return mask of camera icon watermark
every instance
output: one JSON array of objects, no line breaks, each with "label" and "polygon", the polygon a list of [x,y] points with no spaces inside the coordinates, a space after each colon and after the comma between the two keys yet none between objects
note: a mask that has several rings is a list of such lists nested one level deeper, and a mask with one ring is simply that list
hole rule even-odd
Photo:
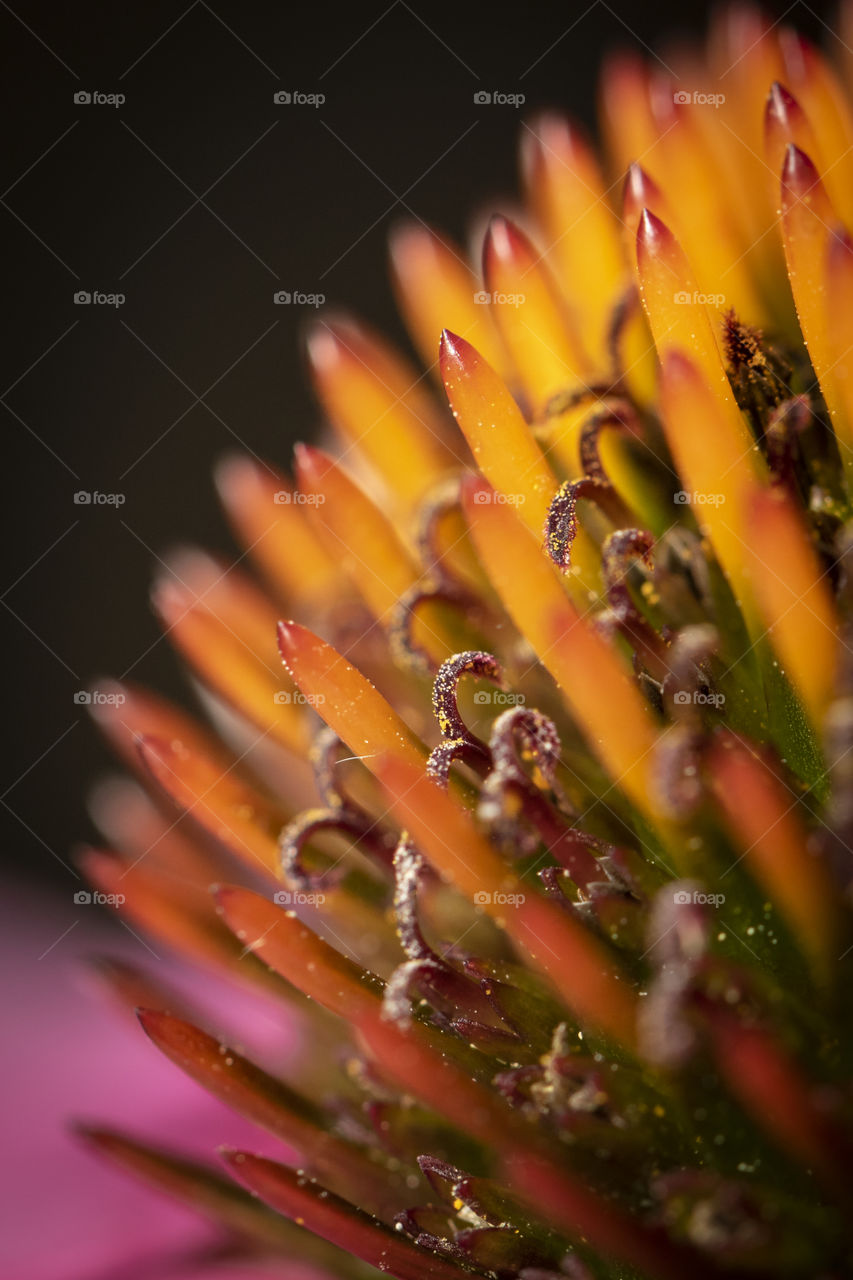
[{"label": "camera icon watermark", "polygon": [[76,905],[104,905],[116,907],[124,905],[126,901],[126,895],[119,893],[103,893],[99,891],[79,890],[73,894],[73,900]]},{"label": "camera icon watermark", "polygon": [[700,91],[673,91],[673,101],[675,105],[704,105],[713,106],[716,110],[726,102],[726,94],[718,93],[711,94]]},{"label": "camera icon watermark", "polygon": [[122,693],[107,693],[97,690],[77,690],[73,696],[74,705],[97,706],[105,705],[120,706],[126,702],[126,695]]},{"label": "camera icon watermark", "polygon": [[679,690],[673,696],[673,704],[680,705],[710,706],[719,710],[724,707],[726,700],[725,695],[715,692],[689,691]]},{"label": "camera icon watermark", "polygon": [[523,505],[526,500],[526,495],[522,494],[506,494],[495,491],[483,490],[478,490],[474,496],[474,503],[479,505],[494,504],[499,505],[518,506]]},{"label": "camera icon watermark", "polygon": [[280,290],[274,293],[273,300],[275,305],[313,306],[315,309],[325,305],[326,297],[323,293],[306,293],[298,290],[294,291]]},{"label": "camera icon watermark", "polygon": [[519,893],[511,893],[479,891],[473,894],[473,901],[476,906],[501,905],[517,906],[523,904],[526,900],[526,895]]},{"label": "camera icon watermark", "polygon": [[724,504],[726,500],[725,495],[721,494],[703,493],[680,490],[673,493],[673,500],[676,505],[695,505],[720,506]]},{"label": "camera icon watermark", "polygon": [[473,694],[473,703],[477,705],[498,705],[508,707],[525,705],[526,699],[523,694],[495,689],[493,690],[479,690]]},{"label": "camera icon watermark", "polygon": [[273,900],[277,905],[290,907],[300,905],[321,906],[326,900],[326,895],[320,892],[310,892],[281,890],[273,893]]},{"label": "camera icon watermark", "polygon": [[97,90],[93,91],[78,90],[73,93],[73,101],[75,105],[104,105],[119,109],[126,101],[126,95],[122,93],[105,93]]},{"label": "camera icon watermark", "polygon": [[74,504],[79,506],[90,505],[108,505],[118,507],[123,506],[126,500],[126,495],[122,493],[103,493],[99,491],[81,491],[74,492],[73,499]]},{"label": "camera icon watermark", "polygon": [[326,102],[326,96],[322,93],[308,93],[297,90],[290,91],[281,90],[273,92],[273,101],[275,105],[286,105],[309,106],[318,108]]},{"label": "camera icon watermark", "polygon": [[473,93],[473,105],[504,105],[513,107],[517,109],[525,104],[526,96],[522,93],[507,93],[500,91],[488,91],[480,90]]},{"label": "camera icon watermark", "polygon": [[319,694],[304,694],[301,690],[287,691],[275,691],[272,702],[277,705],[296,705],[319,706],[324,704],[326,700],[325,695]]},{"label": "camera icon watermark", "polygon": [[673,902],[678,905],[708,905],[720,908],[725,902],[725,894],[710,894],[700,891],[677,890],[673,893]]},{"label": "camera icon watermark", "polygon": [[325,504],[326,496],[322,494],[316,494],[304,493],[298,490],[293,492],[286,490],[276,492],[273,500],[276,505],[313,505],[317,506]]}]

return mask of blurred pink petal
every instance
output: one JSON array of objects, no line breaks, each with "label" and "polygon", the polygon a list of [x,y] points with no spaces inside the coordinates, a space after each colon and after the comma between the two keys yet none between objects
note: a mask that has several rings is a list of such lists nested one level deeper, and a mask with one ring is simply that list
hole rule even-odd
[{"label": "blurred pink petal", "polygon": [[[4,1021],[8,1054],[4,1095],[5,1175],[2,1191],[6,1222],[0,1247],[0,1273],[16,1280],[268,1280],[316,1280],[319,1273],[310,1267],[218,1262],[212,1255],[226,1242],[213,1224],[104,1164],[82,1147],[67,1129],[70,1116],[112,1125],[216,1164],[215,1147],[224,1142],[282,1158],[282,1146],[216,1102],[160,1055],[135,1022],[102,997],[95,984],[81,980],[82,958],[102,950],[149,969],[161,981],[174,985],[176,965],[167,957],[158,960],[142,942],[110,921],[98,907],[74,905],[70,889],[67,903],[28,886],[7,889],[0,956],[8,980]],[[295,1050],[293,1033],[250,1000],[211,983],[216,1003],[204,1002],[221,1026],[234,1026],[248,1047],[265,1050],[266,1059],[281,1063]],[[202,1003],[205,985],[199,977],[191,994]]]}]

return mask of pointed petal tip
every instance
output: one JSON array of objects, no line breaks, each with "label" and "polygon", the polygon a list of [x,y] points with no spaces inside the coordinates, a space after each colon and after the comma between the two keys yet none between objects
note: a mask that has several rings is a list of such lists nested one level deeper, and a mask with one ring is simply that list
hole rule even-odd
[{"label": "pointed petal tip", "polygon": [[279,620],[277,624],[277,636],[279,651],[285,663],[291,657],[296,650],[301,639],[305,636],[310,634],[305,627],[291,620]]},{"label": "pointed petal tip", "polygon": [[200,1041],[207,1038],[200,1028],[165,1010],[140,1005],[134,1011],[137,1020],[145,1033],[155,1046],[169,1056],[175,1052],[186,1053],[191,1046],[197,1047]]},{"label": "pointed petal tip", "polygon": [[135,749],[145,765],[149,767],[149,762],[156,761],[164,765],[170,757],[174,757],[177,753],[179,745],[173,741],[168,741],[156,734],[143,733],[136,734],[133,740]]},{"label": "pointed petal tip", "polygon": [[152,608],[167,629],[172,628],[195,603],[195,598],[192,593],[176,580],[172,574],[164,570],[160,570],[155,575],[151,585],[149,596]]},{"label": "pointed petal tip", "polygon": [[781,178],[783,198],[788,193],[801,198],[820,183],[818,171],[810,157],[793,143],[789,143],[786,149]]},{"label": "pointed petal tip", "polygon": [[189,543],[176,543],[165,550],[159,558],[160,564],[154,574],[150,590],[150,600],[152,607],[167,628],[172,628],[187,612],[204,606],[204,598],[220,584],[224,584],[229,572],[226,563],[213,557],[205,550]]},{"label": "pointed petal tip", "polygon": [[529,120],[525,135],[532,145],[537,145],[544,151],[551,150],[565,152],[571,152],[580,144],[586,141],[583,129],[575,119],[554,108],[546,108],[541,110]]},{"label": "pointed petal tip", "polygon": [[147,1035],[151,1038],[163,1023],[167,1016],[163,1012],[143,1007],[137,1007],[133,1011],[139,1023]]},{"label": "pointed petal tip", "polygon": [[190,595],[202,596],[209,585],[218,583],[222,578],[225,565],[204,549],[190,542],[177,542],[168,546],[159,558],[165,574],[181,588],[185,588]]},{"label": "pointed petal tip", "polygon": [[446,327],[441,333],[439,345],[439,354],[442,368],[449,362],[461,364],[467,351],[471,350],[470,345],[462,338]]},{"label": "pointed petal tip", "polygon": [[441,235],[432,227],[410,219],[403,219],[393,224],[388,233],[388,246],[393,265],[398,265],[398,261],[419,254],[431,255],[441,242]]},{"label": "pointed petal tip", "polygon": [[87,713],[96,724],[103,724],[113,721],[131,696],[128,685],[111,676],[95,677],[89,681],[84,690],[79,690],[75,695],[75,701],[84,706]]},{"label": "pointed petal tip", "polygon": [[318,319],[311,323],[304,336],[304,348],[309,365],[316,375],[321,376],[329,372],[338,364],[341,354],[341,345],[331,327],[325,322]]},{"label": "pointed petal tip", "polygon": [[502,213],[494,213],[490,216],[487,226],[484,250],[491,249],[503,258],[509,257],[513,251],[515,242],[520,238],[521,233],[515,224]]},{"label": "pointed petal tip", "polygon": [[767,110],[778,116],[780,120],[784,120],[791,109],[798,107],[796,99],[780,81],[774,81],[771,85],[767,99]]},{"label": "pointed petal tip", "polygon": [[521,167],[525,183],[535,197],[542,183],[547,181],[549,172],[556,174],[565,166],[571,166],[577,150],[577,140],[574,122],[557,111],[545,109],[532,117],[524,130],[520,145]]},{"label": "pointed petal tip", "polygon": [[764,132],[767,161],[774,172],[778,174],[787,145],[796,145],[804,154],[817,153],[818,146],[810,123],[799,101],[782,83],[775,81],[771,87],[766,102],[764,114]]},{"label": "pointed petal tip", "polygon": [[524,231],[508,217],[499,213],[491,215],[483,242],[483,270],[487,288],[497,286],[500,282],[494,278],[497,271],[502,268],[513,270],[517,272],[540,260],[540,255]]},{"label": "pointed petal tip", "polygon": [[295,471],[297,483],[308,482],[315,483],[320,480],[329,468],[334,465],[332,459],[323,450],[305,442],[297,442],[293,449]]},{"label": "pointed petal tip", "polygon": [[[635,201],[640,202],[646,186],[647,176],[639,161],[633,161],[629,165],[625,175],[624,188],[624,193],[626,197],[630,194]],[[644,202],[642,208],[646,207]]]},{"label": "pointed petal tip", "polygon": [[606,87],[611,80],[640,79],[645,83],[648,76],[647,68],[642,56],[636,49],[624,45],[607,50],[604,54],[601,63],[601,82]]},{"label": "pointed petal tip", "polygon": [[216,459],[213,466],[213,476],[216,487],[221,499],[226,502],[231,498],[238,496],[244,487],[248,487],[257,479],[259,468],[254,459],[247,454],[229,450]]},{"label": "pointed petal tip", "polygon": [[407,242],[414,244],[430,238],[431,229],[410,218],[402,218],[393,222],[388,231],[388,238],[389,246],[404,246]]},{"label": "pointed petal tip", "polygon": [[653,203],[657,207],[662,207],[663,199],[660,189],[640,163],[635,161],[631,163],[626,172],[623,188],[623,211],[625,219],[629,222],[629,232],[633,225],[638,224],[643,212],[649,209]]},{"label": "pointed petal tip", "polygon": [[477,348],[465,338],[448,329],[442,331],[439,352],[441,369],[446,381],[448,373],[453,372],[466,375],[483,368],[491,369]]},{"label": "pointed petal tip", "polygon": [[644,207],[640,215],[637,233],[638,252],[645,252],[655,255],[661,255],[673,242],[673,237],[671,232],[664,222],[653,213],[648,207]]},{"label": "pointed petal tip", "polygon": [[305,352],[310,366],[317,376],[328,374],[340,364],[354,358],[351,348],[356,344],[364,342],[367,336],[363,327],[355,316],[342,309],[328,309],[310,321],[305,328],[303,340]]}]

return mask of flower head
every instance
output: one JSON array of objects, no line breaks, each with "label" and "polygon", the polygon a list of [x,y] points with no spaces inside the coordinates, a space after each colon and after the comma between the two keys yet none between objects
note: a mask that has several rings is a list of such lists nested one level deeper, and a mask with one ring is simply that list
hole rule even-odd
[{"label": "flower head", "polygon": [[308,363],[335,439],[331,451],[299,445],[291,478],[245,457],[225,462],[216,477],[227,513],[262,581],[193,550],[179,554],[154,589],[155,609],[195,677],[213,729],[136,688],[99,710],[104,729],[157,798],[144,829],[116,818],[113,851],[90,852],[85,869],[103,893],[122,887],[126,914],[175,951],[277,998],[305,1027],[307,1067],[286,1080],[251,1061],[149,985],[140,1021],[153,1042],[192,1078],[286,1144],[281,1161],[229,1150],[219,1171],[104,1131],[89,1136],[107,1155],[210,1212],[254,1248],[275,1256],[310,1244],[310,1256],[334,1275],[363,1274],[340,1250],[402,1280],[483,1275],[505,1280],[605,1277],[838,1276],[849,1273],[851,849],[850,521],[853,510],[853,112],[833,66],[795,34],[738,10],[720,19],[705,60],[683,57],[672,79],[631,54],[604,71],[605,161],[573,125],[550,113],[524,126],[524,225],[494,217],[475,267],[445,238],[420,225],[396,233],[391,258],[402,309],[428,372],[423,374],[358,320],[321,316],[307,342]]}]

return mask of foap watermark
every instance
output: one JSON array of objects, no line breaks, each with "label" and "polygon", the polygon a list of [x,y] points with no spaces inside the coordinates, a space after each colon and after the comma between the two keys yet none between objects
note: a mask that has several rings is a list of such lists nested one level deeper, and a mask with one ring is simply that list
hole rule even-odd
[{"label": "foap watermark", "polygon": [[475,494],[473,500],[475,504],[483,505],[490,504],[517,506],[523,505],[527,497],[523,494],[506,494],[495,491],[483,490],[478,490]]},{"label": "foap watermark", "polygon": [[285,491],[277,491],[274,496],[274,503],[278,505],[323,505],[326,500],[326,496],[322,494],[303,493],[299,491]]},{"label": "foap watermark", "polygon": [[318,92],[308,93],[298,90],[280,90],[273,93],[273,101],[275,105],[285,105],[308,106],[318,108],[326,102],[325,94]]},{"label": "foap watermark", "polygon": [[498,705],[507,707],[524,705],[526,701],[524,694],[494,689],[496,690],[481,690],[474,693],[473,698],[473,703],[479,705]]},{"label": "foap watermark", "polygon": [[324,904],[326,900],[326,895],[319,892],[310,892],[281,890],[274,893],[273,900],[276,904],[283,906],[294,906],[305,905],[318,906]]},{"label": "foap watermark", "polygon": [[474,105],[489,105],[510,106],[517,109],[526,103],[526,96],[522,93],[508,93],[498,90],[490,91],[480,90],[473,94]]},{"label": "foap watermark", "polygon": [[526,895],[519,893],[511,893],[480,891],[473,893],[473,903],[478,906],[499,905],[519,906],[526,901]]},{"label": "foap watermark", "polygon": [[675,305],[701,305],[714,306],[720,308],[726,305],[726,294],[708,294],[695,289],[694,291],[678,291],[673,296]]},{"label": "foap watermark", "polygon": [[680,490],[674,493],[673,500],[676,505],[692,505],[721,506],[726,502],[725,495],[717,493],[705,493]]},{"label": "foap watermark", "polygon": [[107,93],[96,90],[91,91],[79,90],[74,92],[73,99],[75,105],[103,105],[119,109],[126,101],[126,95],[122,93]]},{"label": "foap watermark", "polygon": [[88,505],[121,507],[126,501],[126,495],[122,493],[106,493],[99,491],[81,491],[74,492],[73,499],[74,504],[79,506]]},{"label": "foap watermark", "polygon": [[673,695],[673,704],[680,705],[712,706],[717,709],[722,709],[726,700],[724,695],[716,692],[688,691],[680,690]]},{"label": "foap watermark", "polygon": [[120,493],[101,493],[101,489],[78,489],[74,497],[74,507],[123,507],[127,500],[126,494]]},{"label": "foap watermark", "polygon": [[707,905],[719,907],[725,903],[725,894],[711,894],[696,890],[691,891],[679,890],[673,893],[673,901],[678,905]]},{"label": "foap watermark", "polygon": [[79,890],[74,893],[73,898],[74,903],[78,905],[104,905],[116,907],[124,905],[126,901],[126,895],[119,893],[104,893],[99,891]]},{"label": "foap watermark", "polygon": [[305,694],[298,690],[291,691],[277,691],[273,696],[274,703],[278,705],[301,705],[318,706],[324,704],[326,700],[325,695],[319,694]]},{"label": "foap watermark", "polygon": [[74,705],[99,706],[107,705],[114,706],[122,706],[126,701],[126,695],[120,692],[109,693],[95,689],[96,690],[79,690],[74,693],[73,698]]},{"label": "foap watermark", "polygon": [[102,291],[79,290],[74,293],[73,300],[75,305],[110,306],[117,308],[124,305],[127,296],[123,293],[109,293]]},{"label": "foap watermark", "polygon": [[273,300],[275,305],[312,306],[316,309],[324,305],[327,297],[322,293],[308,293],[297,290],[293,291],[279,290],[274,293]]},{"label": "foap watermark", "polygon": [[479,290],[472,295],[476,305],[496,305],[509,306],[517,308],[523,305],[526,301],[526,296],[521,293],[507,293],[499,291],[489,291]]},{"label": "foap watermark", "polygon": [[717,109],[727,101],[724,93],[711,93],[695,90],[691,92],[682,90],[673,92],[673,101],[675,105],[695,105],[712,106]]}]

